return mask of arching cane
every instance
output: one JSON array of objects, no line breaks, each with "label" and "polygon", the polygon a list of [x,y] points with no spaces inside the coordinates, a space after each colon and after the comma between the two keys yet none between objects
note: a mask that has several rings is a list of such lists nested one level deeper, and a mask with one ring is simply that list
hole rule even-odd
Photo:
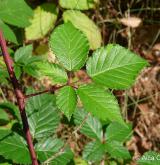
[{"label": "arching cane", "polygon": [[29,150],[32,161],[32,165],[38,165],[38,161],[37,160],[36,155],[32,141],[31,132],[30,134],[29,126],[25,110],[25,97],[23,93],[19,83],[15,75],[13,66],[13,62],[7,50],[7,47],[6,42],[4,38],[1,29],[0,31],[0,44],[2,52],[3,57],[9,74],[12,85],[13,85],[15,94],[17,99],[17,103],[19,108],[20,113],[23,125],[23,128],[25,135]]}]

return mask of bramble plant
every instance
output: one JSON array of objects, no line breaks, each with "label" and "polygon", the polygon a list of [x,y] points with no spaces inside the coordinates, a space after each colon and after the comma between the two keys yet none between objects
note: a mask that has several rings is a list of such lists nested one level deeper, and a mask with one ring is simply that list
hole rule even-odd
[{"label": "bramble plant", "polygon": [[[9,164],[31,164],[36,165],[40,164],[61,165],[65,165],[74,161],[75,164],[83,164],[94,163],[98,164],[104,161],[108,164],[114,164],[116,159],[123,164],[131,159],[131,154],[124,146],[125,142],[132,136],[132,126],[124,121],[116,97],[112,94],[111,90],[124,90],[130,88],[134,83],[139,73],[147,64],[145,60],[129,50],[117,44],[109,44],[100,48],[101,38],[99,38],[93,43],[87,32],[81,28],[74,18],[78,14],[87,17],[79,11],[67,10],[63,15],[65,22],[54,29],[49,40],[49,46],[51,50],[55,55],[57,60],[55,63],[49,62],[48,59],[38,56],[32,56],[33,46],[29,45],[21,47],[14,53],[13,59],[9,56],[5,39],[0,31],[0,43],[3,57],[8,71],[8,75],[3,63],[1,70],[3,82],[7,82],[9,78],[14,88],[14,92],[16,96],[19,109],[16,106],[9,102],[0,103],[0,123],[7,126],[0,128],[0,158],[4,164],[5,161]],[[62,118],[62,114],[64,114],[68,123],[73,122],[76,127],[75,134],[79,131],[91,140],[84,148],[82,155],[83,160],[74,158],[74,154],[67,143],[63,141],[57,136],[56,131]],[[32,88],[27,88],[26,93],[21,87],[21,79],[23,72],[35,78],[40,79],[47,76],[52,82],[52,87],[43,91],[37,92]],[[73,80],[71,75],[85,67],[89,78],[87,82],[82,84],[79,80]],[[31,26],[26,28],[26,35],[30,40],[45,36],[48,31],[42,30],[45,33],[39,36],[33,36],[31,32],[34,26],[36,15],[34,15]],[[60,0],[62,7],[67,6],[66,8],[74,9],[68,1]],[[82,10],[87,8],[93,8],[93,2],[88,6],[79,4],[76,8]],[[139,160],[139,164],[146,164],[145,160]],[[88,54],[90,49],[94,50],[91,56]],[[14,120],[10,121],[10,114]],[[6,19],[8,24],[11,19]],[[36,8],[37,12],[42,9]],[[3,17],[0,11],[0,18]],[[19,23],[15,21],[14,24],[16,25]],[[53,22],[55,22],[55,17],[53,17]],[[46,9],[46,3],[43,7]],[[7,109],[10,111],[3,111]],[[151,153],[152,155],[157,153]]]}]

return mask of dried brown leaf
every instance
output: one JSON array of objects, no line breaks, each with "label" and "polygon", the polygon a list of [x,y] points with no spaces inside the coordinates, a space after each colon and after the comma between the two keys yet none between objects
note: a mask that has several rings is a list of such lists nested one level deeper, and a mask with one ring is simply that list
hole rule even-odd
[{"label": "dried brown leaf", "polygon": [[136,17],[130,17],[126,18],[123,18],[119,20],[122,24],[129,27],[136,28],[141,24],[142,20],[140,18]]}]

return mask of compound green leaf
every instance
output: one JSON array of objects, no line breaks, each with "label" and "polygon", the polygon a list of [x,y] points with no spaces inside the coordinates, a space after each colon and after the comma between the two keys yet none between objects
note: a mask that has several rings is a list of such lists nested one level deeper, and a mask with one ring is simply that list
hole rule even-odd
[{"label": "compound green leaf", "polygon": [[16,36],[13,31],[7,24],[3,23],[4,22],[0,20],[0,28],[3,32],[5,39],[16,44],[17,44],[17,41]]},{"label": "compound green leaf", "polygon": [[[60,118],[56,107],[55,104],[55,96],[50,94],[45,94],[37,96],[28,99],[26,104],[26,108],[29,124],[31,133],[33,137],[34,138],[39,139],[47,137],[54,134],[59,123]],[[34,91],[32,90],[27,93],[34,93]]]},{"label": "compound green leaf", "polygon": [[50,40],[50,45],[53,52],[55,54],[59,61],[66,69],[70,71],[73,70],[77,70],[79,69],[85,64],[87,57],[89,49],[88,41],[84,34],[73,26],[71,23],[66,23],[57,27],[52,34]]},{"label": "compound green leaf", "polygon": [[68,86],[66,86],[62,88],[58,91],[58,94],[56,98],[56,103],[58,107],[65,115],[68,119],[69,121],[71,117],[75,110],[77,103],[77,96],[75,91],[72,87]]},{"label": "compound green leaf", "polygon": [[28,62],[29,58],[33,57],[32,56],[32,54],[33,46],[31,45],[26,45],[28,46],[21,47],[18,49],[16,51],[14,55],[14,59],[16,63],[18,63],[26,65]]},{"label": "compound green leaf", "polygon": [[79,127],[80,125],[81,129],[80,127],[80,132],[91,138],[95,138],[101,140],[102,140],[102,126],[99,120],[91,115],[92,114],[89,114],[85,111],[83,109],[79,109],[78,111],[77,109],[74,115],[74,120],[75,124]]},{"label": "compound green leaf", "polygon": [[93,8],[95,8],[97,2],[98,4],[99,0],[60,0],[59,3],[61,7],[69,9],[74,9],[83,10],[87,10]]},{"label": "compound green leaf", "polygon": [[29,19],[32,17],[33,13],[32,9],[28,6],[24,0],[0,0],[0,19],[5,22],[9,24],[14,25],[20,27],[25,27],[29,25],[30,24]]},{"label": "compound green leaf", "polygon": [[93,141],[95,142],[91,142],[86,145],[83,152],[83,159],[87,160],[88,161],[94,162],[96,161],[100,161],[103,157],[105,153],[105,145],[103,144],[99,141]]},{"label": "compound green leaf", "polygon": [[40,6],[38,6],[34,11],[34,15],[32,20],[31,18],[31,25],[26,28],[25,31],[26,39],[29,40],[34,40],[42,38],[51,30],[52,30],[54,26],[57,19],[58,12],[58,8],[52,3],[45,3]]},{"label": "compound green leaf", "polygon": [[20,76],[21,72],[21,66],[23,70],[23,71],[28,74],[36,78],[40,78],[41,76],[41,74],[39,70],[37,65],[36,64],[43,61],[44,60],[43,57],[39,56],[32,56],[33,47],[32,45],[28,45],[20,48],[15,52],[14,59],[16,63],[14,67],[14,68],[17,78]]},{"label": "compound green leaf", "polygon": [[39,141],[37,145],[35,146],[35,150],[36,150],[38,157],[37,155],[38,161],[39,159],[41,163],[45,161],[55,154],[59,152],[59,151],[63,146],[64,145],[62,141],[60,139],[54,138],[49,137],[49,138]]},{"label": "compound green leaf", "polygon": [[91,113],[95,116],[104,121],[108,121],[106,120],[112,121],[116,121],[123,124],[124,122],[121,116],[120,111],[116,98],[108,91],[106,91],[102,88],[93,84],[88,84],[90,85],[82,86],[78,89],[78,95],[79,95],[84,107],[84,109]]},{"label": "compound green leaf", "polygon": [[11,159],[14,163],[23,164],[31,164],[31,161],[28,149],[25,141],[23,137],[22,137],[16,133],[11,132],[7,130],[0,130],[0,155],[7,159]]},{"label": "compound green leaf", "polygon": [[159,153],[152,151],[148,151],[147,153],[146,151],[142,157],[138,159],[138,162],[137,160],[138,165],[159,165],[160,163],[160,153]]},{"label": "compound green leaf", "polygon": [[115,122],[112,123],[107,127],[106,132],[106,138],[107,142],[109,140],[113,141],[113,140],[121,142],[125,142],[127,140],[131,137],[132,131],[131,126],[126,124],[127,125],[123,125],[119,123]]},{"label": "compound green leaf", "polygon": [[41,62],[44,60],[42,56],[33,56],[28,59],[27,60],[24,66],[23,67],[24,72],[25,72],[31,76],[36,77],[34,78],[40,79],[41,78],[41,74],[36,64],[36,63]]},{"label": "compound green leaf", "polygon": [[89,18],[83,13],[79,11],[68,10],[63,13],[63,18],[65,22],[66,22],[70,21],[73,25],[84,33],[87,37],[90,45],[90,49],[94,50],[95,49],[99,48],[101,45],[102,39],[101,34],[98,28],[93,21]]},{"label": "compound green leaf", "polygon": [[55,83],[66,83],[68,78],[67,79],[67,74],[64,69],[62,69],[59,65],[51,63],[44,61],[46,62],[40,62],[36,63],[36,67],[37,65],[39,72],[43,75],[41,76],[46,76],[50,77],[53,82],[53,83],[57,84]]},{"label": "compound green leaf", "polygon": [[87,63],[87,72],[89,75],[96,83],[101,84],[105,86],[110,88],[121,89],[125,89],[130,87],[132,86],[134,82],[136,77],[142,68],[147,65],[147,62],[143,59],[138,56],[127,49],[119,45],[111,44],[109,44],[105,47],[103,47],[94,52],[93,56],[89,58],[89,59]]},{"label": "compound green leaf", "polygon": [[115,158],[130,159],[131,157],[129,152],[120,142],[116,141],[107,141],[105,145],[105,148],[107,152],[111,155],[111,157]]}]

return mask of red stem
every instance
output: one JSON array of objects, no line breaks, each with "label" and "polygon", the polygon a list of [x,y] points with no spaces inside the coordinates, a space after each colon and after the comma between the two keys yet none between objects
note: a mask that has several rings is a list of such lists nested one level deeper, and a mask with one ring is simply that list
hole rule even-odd
[{"label": "red stem", "polygon": [[61,86],[53,86],[49,89],[46,89],[46,90],[35,93],[26,95],[25,97],[26,99],[34,96],[40,95],[46,93],[53,93],[57,90],[67,85],[63,85]]},{"label": "red stem", "polygon": [[26,95],[25,97],[26,99],[34,96],[41,95],[42,94],[51,92],[50,89],[48,90],[42,91],[35,93]]},{"label": "red stem", "polygon": [[17,100],[18,105],[21,117],[23,125],[23,129],[26,137],[26,139],[28,146],[30,154],[32,161],[32,165],[38,165],[38,161],[37,160],[36,155],[32,141],[32,138],[29,130],[29,126],[25,110],[25,97],[23,93],[19,83],[15,75],[13,67],[13,62],[7,50],[6,42],[0,29],[0,44],[4,60],[7,67],[8,72],[11,80],[11,82],[14,88],[15,93]]}]

